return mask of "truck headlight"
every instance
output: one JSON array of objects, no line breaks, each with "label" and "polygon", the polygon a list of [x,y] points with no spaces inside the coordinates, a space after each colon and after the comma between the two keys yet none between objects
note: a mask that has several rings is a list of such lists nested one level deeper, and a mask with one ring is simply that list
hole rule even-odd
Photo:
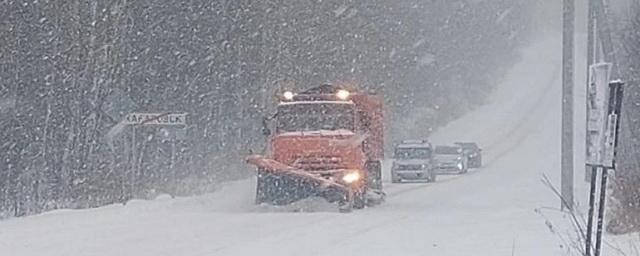
[{"label": "truck headlight", "polygon": [[343,176],[342,179],[345,183],[350,184],[355,182],[359,180],[360,180],[361,177],[359,172],[355,171],[353,172],[351,172]]},{"label": "truck headlight", "polygon": [[337,91],[336,95],[338,99],[343,100],[347,100],[349,98],[350,94],[350,92],[346,90],[342,89],[341,89]]}]

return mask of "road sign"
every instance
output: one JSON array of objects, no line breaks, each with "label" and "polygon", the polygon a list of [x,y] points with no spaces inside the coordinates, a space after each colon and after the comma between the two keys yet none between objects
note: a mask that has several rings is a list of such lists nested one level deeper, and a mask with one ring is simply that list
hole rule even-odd
[{"label": "road sign", "polygon": [[126,116],[124,120],[124,124],[131,125],[161,125],[182,126],[186,126],[187,113],[131,113]]},{"label": "road sign", "polygon": [[621,81],[611,81],[609,84],[609,94],[608,115],[604,141],[602,161],[604,166],[608,168],[615,169],[615,158],[618,142],[618,137],[620,124],[620,120],[623,96],[623,87],[624,83]]},{"label": "road sign", "polygon": [[586,161],[587,165],[599,166],[603,165],[603,159],[605,140],[608,122],[609,91],[608,87],[611,68],[611,63],[598,63],[591,65],[589,75],[589,85],[587,99],[587,134],[586,138],[587,156]]},{"label": "road sign", "polygon": [[609,115],[607,126],[606,129],[605,140],[602,159],[603,165],[610,168],[614,168],[615,146],[615,142],[617,134],[616,126],[618,122],[618,117],[616,113],[613,113]]}]

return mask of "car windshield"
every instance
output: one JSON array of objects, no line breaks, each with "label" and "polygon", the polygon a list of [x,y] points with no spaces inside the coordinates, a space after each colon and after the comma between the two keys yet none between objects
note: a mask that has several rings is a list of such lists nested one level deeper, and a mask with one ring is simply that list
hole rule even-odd
[{"label": "car windshield", "polygon": [[397,159],[427,159],[431,157],[431,149],[429,148],[396,148],[394,156]]},{"label": "car windshield", "polygon": [[449,155],[460,154],[460,148],[456,147],[442,146],[437,146],[435,150],[435,154],[445,155]]},{"label": "car windshield", "polygon": [[465,149],[474,150],[478,149],[478,146],[474,143],[455,143]]},{"label": "car windshield", "polygon": [[293,103],[280,105],[278,108],[277,121],[277,129],[278,133],[300,131],[340,130],[345,130],[354,131],[354,108],[353,104],[339,103],[328,103],[306,102],[304,103]]}]

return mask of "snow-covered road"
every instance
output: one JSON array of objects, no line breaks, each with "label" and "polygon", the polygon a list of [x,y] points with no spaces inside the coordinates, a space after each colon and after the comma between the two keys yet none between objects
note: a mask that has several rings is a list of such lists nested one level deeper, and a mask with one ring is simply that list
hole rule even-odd
[{"label": "snow-covered road", "polygon": [[253,206],[253,180],[228,183],[216,193],[197,197],[176,199],[162,198],[151,201],[134,201],[125,206],[117,205],[87,210],[62,210],[40,215],[0,222],[0,255],[30,256],[35,255],[61,256],[116,255],[148,256],[165,255],[180,256],[246,255],[457,255],[565,255],[561,240],[549,231],[544,218],[534,211],[539,207],[558,207],[558,201],[540,180],[544,172],[556,182],[559,164],[560,86],[559,34],[548,34],[547,39],[536,42],[522,52],[522,57],[500,84],[488,104],[439,130],[431,139],[436,142],[471,140],[479,142],[484,148],[486,167],[462,176],[441,177],[436,184],[385,184],[388,195],[387,201],[379,206],[347,214],[336,213],[334,206],[312,200],[297,205],[306,212],[291,212],[291,208],[282,209]]}]

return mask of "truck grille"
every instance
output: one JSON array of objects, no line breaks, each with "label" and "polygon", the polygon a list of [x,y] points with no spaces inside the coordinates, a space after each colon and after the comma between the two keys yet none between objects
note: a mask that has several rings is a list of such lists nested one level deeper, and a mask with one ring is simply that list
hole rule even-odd
[{"label": "truck grille", "polygon": [[302,169],[309,170],[322,170],[337,169],[344,168],[341,158],[336,156],[303,156],[305,157],[300,157],[294,162],[294,166]]}]

